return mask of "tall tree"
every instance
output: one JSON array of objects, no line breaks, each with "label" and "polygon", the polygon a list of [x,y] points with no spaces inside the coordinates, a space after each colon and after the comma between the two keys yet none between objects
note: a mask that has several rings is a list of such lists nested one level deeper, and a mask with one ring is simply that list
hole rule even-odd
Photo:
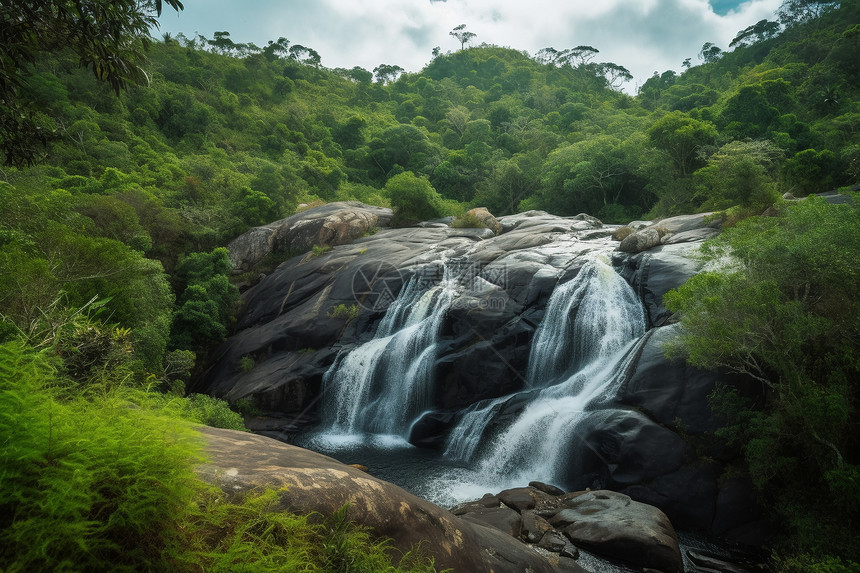
[{"label": "tall tree", "polygon": [[698,55],[701,60],[705,63],[711,63],[715,62],[721,58],[723,54],[722,49],[710,42],[706,42],[703,46]]},{"label": "tall tree", "polygon": [[403,73],[404,69],[398,65],[380,64],[372,70],[376,77],[376,80],[379,84],[384,85],[396,81],[399,75]]},{"label": "tall tree", "polygon": [[469,43],[472,39],[476,37],[476,34],[466,30],[466,24],[461,24],[454,28],[449,34],[457,39],[461,44],[461,49],[464,49],[466,43]]}]

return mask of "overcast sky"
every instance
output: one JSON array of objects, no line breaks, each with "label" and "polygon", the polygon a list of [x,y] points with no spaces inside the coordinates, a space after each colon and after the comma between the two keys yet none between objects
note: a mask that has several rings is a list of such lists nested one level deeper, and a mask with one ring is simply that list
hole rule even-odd
[{"label": "overcast sky", "polygon": [[635,79],[623,89],[632,94],[654,71],[681,70],[681,62],[688,57],[697,65],[697,54],[705,42],[713,42],[725,50],[737,32],[764,18],[773,19],[780,0],[520,0],[183,0],[185,9],[178,15],[165,5],[160,31],[192,37],[197,32],[211,39],[215,31],[228,31],[235,43],[253,42],[261,47],[283,35],[292,43],[314,48],[321,56],[323,66],[330,68],[359,66],[371,70],[381,63],[398,65],[410,72],[418,72],[430,61],[433,47],[440,46],[443,52],[459,50],[459,42],[448,34],[457,25],[463,24],[476,35],[474,46],[484,42],[534,53],[547,46],[561,50],[579,45],[590,45],[600,51],[596,61],[617,63],[629,69]]}]

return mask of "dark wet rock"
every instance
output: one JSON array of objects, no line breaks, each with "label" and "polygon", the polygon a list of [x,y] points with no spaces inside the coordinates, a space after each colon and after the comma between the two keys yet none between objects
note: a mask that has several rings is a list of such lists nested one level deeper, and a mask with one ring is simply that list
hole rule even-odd
[{"label": "dark wet rock", "polygon": [[751,546],[761,546],[767,544],[770,540],[772,531],[756,501],[755,489],[749,479],[743,478],[732,478],[724,481],[721,486],[715,504],[715,515],[712,528],[714,534]]},{"label": "dark wet rock", "polygon": [[506,507],[493,507],[491,508],[480,508],[460,515],[461,519],[474,523],[479,523],[496,529],[512,537],[519,538],[522,527],[522,520],[518,512]]},{"label": "dark wet rock", "polygon": [[564,490],[553,485],[537,481],[531,481],[528,485],[540,491],[553,496],[559,496],[565,494]]},{"label": "dark wet rock", "polygon": [[671,360],[665,356],[666,345],[679,334],[679,326],[672,325],[654,329],[643,347],[630,376],[619,389],[617,398],[620,403],[640,410],[659,423],[671,427],[681,424],[685,431],[699,434],[715,430],[719,420],[709,406],[708,397],[714,389],[720,374],[690,366],[682,359]]},{"label": "dark wet rock", "polygon": [[596,472],[600,477],[600,483],[616,489],[631,485],[645,483],[655,478],[675,471],[681,467],[687,448],[683,440],[675,433],[653,422],[638,412],[616,410],[603,415],[594,425],[586,438],[587,450],[591,453],[584,469]]},{"label": "dark wet rock", "polygon": [[552,530],[552,526],[542,517],[538,515],[533,511],[521,511],[522,523],[521,532],[520,536],[523,541],[534,544],[539,544],[544,536],[546,534]]},{"label": "dark wet rock", "polygon": [[663,297],[668,291],[680,286],[701,269],[701,263],[694,257],[698,249],[698,244],[682,243],[680,244],[662,245],[645,252],[632,255],[620,254],[616,255],[615,260],[620,267],[621,274],[635,290],[645,306],[650,325],[655,326],[662,326],[670,320],[671,314],[663,305]]},{"label": "dark wet rock", "polygon": [[507,506],[519,512],[532,509],[537,505],[533,488],[514,488],[502,491],[498,495],[499,499]]},{"label": "dark wet rock", "polygon": [[408,440],[411,444],[420,447],[430,449],[440,449],[444,448],[448,435],[456,417],[456,413],[452,411],[435,411],[424,413],[420,418],[413,423],[410,429]]},{"label": "dark wet rock", "polygon": [[452,508],[451,512],[457,515],[463,515],[470,512],[488,508],[497,508],[501,506],[501,501],[497,496],[487,493],[480,500],[464,503]]},{"label": "dark wet rock", "polygon": [[632,499],[660,508],[671,520],[676,527],[704,531],[710,531],[714,516],[714,502],[717,492],[717,483],[722,470],[717,463],[697,463],[697,465],[685,467],[658,477],[645,484],[638,484],[622,489],[621,493],[629,495]]},{"label": "dark wet rock", "polygon": [[561,533],[556,531],[550,531],[543,536],[538,544],[539,547],[559,554],[569,543],[568,539]]},{"label": "dark wet rock", "polygon": [[753,564],[750,568],[738,563],[734,563],[725,557],[691,549],[686,550],[687,556],[696,568],[697,571],[718,571],[721,573],[751,573],[758,568]]},{"label": "dark wet rock", "polygon": [[579,559],[579,551],[577,547],[571,543],[566,543],[560,551],[560,556],[572,559]]},{"label": "dark wet rock", "polygon": [[603,490],[585,493],[570,502],[549,522],[558,528],[562,528],[565,535],[575,544],[601,555],[625,561],[639,567],[649,567],[666,572],[681,572],[683,567],[675,530],[665,514],[655,507],[633,501],[627,495]]}]

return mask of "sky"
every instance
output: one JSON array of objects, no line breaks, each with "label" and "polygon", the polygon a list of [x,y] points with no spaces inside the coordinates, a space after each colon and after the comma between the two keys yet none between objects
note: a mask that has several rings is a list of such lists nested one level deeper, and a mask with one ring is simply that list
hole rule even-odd
[{"label": "sky", "polygon": [[443,52],[459,50],[460,43],[448,33],[460,23],[476,35],[473,45],[484,43],[527,51],[530,55],[547,46],[560,50],[586,44],[600,50],[595,62],[611,62],[626,67],[635,78],[622,88],[631,94],[655,72],[682,71],[681,61],[690,57],[694,65],[700,63],[697,56],[704,42],[711,42],[726,50],[737,32],[765,18],[772,20],[781,0],[368,0],[183,0],[185,9],[178,14],[165,5],[156,38],[165,32],[193,37],[198,33],[210,39],[216,31],[228,31],[234,43],[253,43],[263,48],[269,40],[285,37],[293,44],[300,44],[318,51],[326,68],[361,66],[369,71],[381,63],[400,66],[409,72],[419,72],[432,58],[432,48],[439,46]]}]

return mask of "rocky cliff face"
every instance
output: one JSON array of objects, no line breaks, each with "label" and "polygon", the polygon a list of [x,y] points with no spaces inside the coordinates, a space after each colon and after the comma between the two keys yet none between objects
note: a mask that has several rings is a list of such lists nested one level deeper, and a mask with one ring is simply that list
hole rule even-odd
[{"label": "rocky cliff face", "polygon": [[[706,400],[718,377],[666,360],[661,345],[674,334],[671,318],[661,302],[663,294],[699,270],[692,254],[702,239],[715,233],[703,216],[660,221],[659,243],[634,253],[618,250],[619,243],[610,237],[614,229],[586,215],[563,219],[539,211],[498,218],[499,234],[487,229],[454,229],[442,224],[408,229],[385,229],[385,213],[375,215],[378,232],[352,240],[316,257],[309,253],[289,259],[243,295],[243,309],[234,335],[217,350],[208,371],[193,389],[234,400],[250,396],[264,410],[288,420],[316,417],[330,424],[347,424],[331,410],[353,406],[337,404],[322,390],[327,371],[329,391],[347,374],[345,355],[374,357],[386,353],[384,335],[408,336],[400,332],[432,315],[432,353],[414,355],[424,371],[387,370],[417,380],[427,378],[420,402],[411,393],[402,406],[411,422],[410,441],[416,445],[445,450],[455,427],[480,405],[492,404],[495,417],[483,431],[504,427],[532,405],[542,386],[529,381],[529,362],[537,328],[554,311],[547,305],[554,290],[594,271],[595,261],[624,279],[641,304],[646,332],[626,354],[606,410],[576,437],[587,444],[586,453],[565,473],[566,487],[608,487],[657,506],[682,525],[757,542],[757,514],[736,512],[740,499],[749,502],[749,490],[740,482],[722,479],[722,463],[733,454],[725,450],[701,452],[700,440],[715,428]],[[280,236],[289,236],[312,221],[341,219],[362,206],[348,205],[308,211],[281,225]],[[368,395],[388,393],[370,375],[365,382],[350,377],[351,385],[366,384]],[[371,367],[393,369],[402,358],[392,354]],[[406,288],[436,294],[405,300]],[[253,230],[247,239],[252,242],[261,231]]]}]

